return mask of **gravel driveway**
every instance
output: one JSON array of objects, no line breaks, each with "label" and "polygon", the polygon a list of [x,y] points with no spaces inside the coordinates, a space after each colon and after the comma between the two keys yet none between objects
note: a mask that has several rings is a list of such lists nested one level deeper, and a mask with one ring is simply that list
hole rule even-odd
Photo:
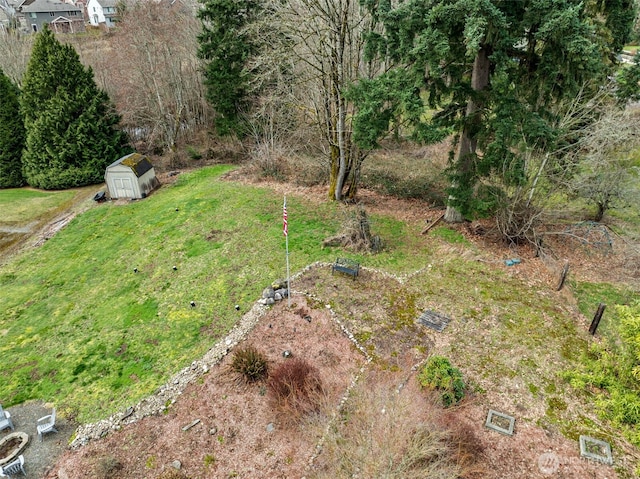
[{"label": "gravel driveway", "polygon": [[[57,458],[66,448],[72,434],[75,429],[75,425],[71,424],[63,418],[57,417],[56,422],[57,433],[51,433],[44,435],[42,443],[38,439],[36,425],[38,419],[51,413],[51,407],[39,401],[30,401],[17,406],[5,408],[10,413],[16,432],[25,432],[29,437],[29,442],[25,450],[21,453],[25,458],[26,479],[38,479],[44,477],[47,471],[55,462]],[[0,440],[13,432],[9,429],[5,429],[0,434]]]}]

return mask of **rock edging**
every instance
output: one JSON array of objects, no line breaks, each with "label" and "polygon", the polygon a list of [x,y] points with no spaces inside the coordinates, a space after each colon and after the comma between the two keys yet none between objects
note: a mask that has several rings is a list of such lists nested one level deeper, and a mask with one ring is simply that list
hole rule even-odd
[{"label": "rock edging", "polygon": [[[91,441],[104,437],[113,431],[119,430],[123,425],[132,424],[145,417],[160,414],[169,406],[173,404],[190,383],[209,371],[211,367],[220,362],[232,349],[236,345],[247,337],[250,332],[269,309],[269,305],[264,303],[264,298],[260,298],[233,328],[225,338],[217,343],[199,360],[193,361],[190,366],[184,368],[172,376],[168,382],[161,386],[154,394],[143,399],[134,406],[97,422],[82,425],[77,428],[69,445],[70,449],[77,449],[87,444]],[[372,359],[366,350],[340,320],[329,304],[325,306],[330,312],[333,319],[339,326],[348,339],[362,352],[366,359],[365,364],[346,392],[340,403],[339,410],[343,407],[351,390],[355,385]],[[331,263],[318,261],[308,265],[289,278],[292,283],[306,273],[315,268],[331,267]],[[402,283],[402,279],[394,275],[368,268],[364,269],[388,276]],[[292,290],[290,294],[301,294],[319,301],[315,296],[309,293]],[[317,450],[309,461],[313,462],[317,454]],[[318,448],[323,447],[319,443]]]},{"label": "rock edging", "polygon": [[210,368],[216,364],[237,344],[246,338],[248,334],[258,322],[260,318],[266,314],[269,308],[256,302],[251,310],[245,314],[224,339],[215,344],[200,360],[193,361],[190,366],[184,368],[178,372],[154,394],[143,399],[135,405],[122,412],[117,413],[106,419],[93,423],[82,425],[78,427],[69,446],[73,450],[88,444],[92,440],[101,438],[113,431],[118,430],[124,425],[133,423],[145,417],[162,413],[166,408],[174,403],[188,385],[202,375],[208,372]]}]

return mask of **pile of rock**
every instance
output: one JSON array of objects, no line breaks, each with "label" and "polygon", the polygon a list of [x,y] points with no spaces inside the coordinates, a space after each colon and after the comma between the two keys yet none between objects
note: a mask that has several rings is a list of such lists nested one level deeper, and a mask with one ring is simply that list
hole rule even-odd
[{"label": "pile of rock", "polygon": [[272,305],[276,302],[288,297],[289,293],[288,284],[287,280],[279,279],[274,281],[271,285],[263,290],[262,297],[258,302],[259,304],[266,305]]}]

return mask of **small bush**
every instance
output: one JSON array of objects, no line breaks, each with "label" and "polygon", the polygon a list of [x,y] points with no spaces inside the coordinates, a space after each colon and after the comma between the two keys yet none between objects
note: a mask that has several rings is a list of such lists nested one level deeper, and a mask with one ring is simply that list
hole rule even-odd
[{"label": "small bush", "polygon": [[299,358],[293,358],[285,361],[270,374],[267,385],[271,400],[276,408],[286,416],[294,420],[306,413],[316,410],[319,404],[323,389],[318,369],[313,366],[303,359]]},{"label": "small bush", "polygon": [[459,402],[464,396],[465,384],[460,370],[452,366],[449,360],[441,356],[431,356],[421,370],[418,376],[418,380],[421,386],[437,390],[442,392],[442,401],[444,406],[448,407]]},{"label": "small bush", "polygon": [[265,356],[253,346],[246,346],[235,351],[231,365],[232,370],[239,374],[247,382],[254,382],[265,378],[268,374],[268,361]]},{"label": "small bush", "polygon": [[202,159],[203,157],[202,153],[195,148],[189,145],[186,148],[186,152],[189,158],[192,160],[196,161]]},{"label": "small bush", "polygon": [[214,465],[216,462],[215,456],[212,454],[206,454],[203,459],[204,464],[206,468],[207,468]]}]

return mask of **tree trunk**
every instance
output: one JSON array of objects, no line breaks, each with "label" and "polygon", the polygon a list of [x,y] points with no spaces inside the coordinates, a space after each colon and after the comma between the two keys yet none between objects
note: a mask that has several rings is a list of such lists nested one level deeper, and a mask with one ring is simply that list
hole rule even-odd
[{"label": "tree trunk", "polygon": [[[477,134],[480,124],[483,105],[478,94],[468,100],[464,124],[457,152],[457,167],[460,174],[464,176],[472,170],[477,143]],[[489,82],[489,74],[490,64],[487,49],[483,46],[478,52],[475,58],[472,71],[471,86],[474,92],[478,93],[485,89]],[[450,196],[448,202],[444,220],[449,223],[462,222],[463,216],[456,206],[452,205],[456,197]],[[453,184],[454,188],[461,185]]]},{"label": "tree trunk", "polygon": [[604,203],[597,203],[597,211],[594,217],[594,221],[599,223],[603,218],[607,208],[606,207]]},{"label": "tree trunk", "polygon": [[330,176],[328,196],[330,200],[336,200],[336,192],[338,185],[339,152],[337,145],[330,145]]}]

